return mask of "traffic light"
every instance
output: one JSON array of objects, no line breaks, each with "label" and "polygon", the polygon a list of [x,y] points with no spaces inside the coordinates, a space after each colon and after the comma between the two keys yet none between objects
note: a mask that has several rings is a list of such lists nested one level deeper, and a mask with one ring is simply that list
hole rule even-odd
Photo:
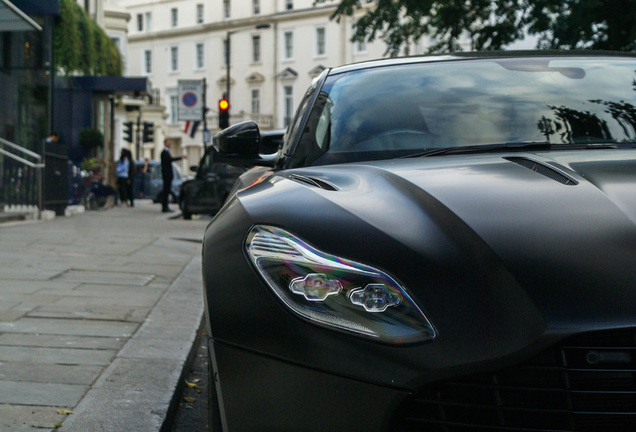
[{"label": "traffic light", "polygon": [[133,141],[133,122],[131,121],[130,121],[122,123],[124,124],[124,128],[123,132],[124,136],[124,140],[130,143],[134,142]]},{"label": "traffic light", "polygon": [[145,143],[153,142],[154,140],[154,124],[151,122],[143,122],[142,138],[142,142]]},{"label": "traffic light", "polygon": [[227,99],[224,98],[219,100],[219,128],[223,130],[229,127],[229,103]]}]

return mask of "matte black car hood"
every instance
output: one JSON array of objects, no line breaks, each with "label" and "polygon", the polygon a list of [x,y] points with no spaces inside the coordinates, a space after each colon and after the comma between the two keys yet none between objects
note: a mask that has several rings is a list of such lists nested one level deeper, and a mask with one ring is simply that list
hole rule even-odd
[{"label": "matte black car hood", "polygon": [[[419,225],[423,214],[436,213],[439,218],[455,219],[446,226],[448,237],[468,236],[480,239],[497,257],[534,304],[550,329],[618,327],[632,325],[636,298],[636,150],[586,150],[526,153],[463,155],[387,161],[296,170],[292,171],[305,177],[295,178],[318,180],[323,189],[320,193],[339,207],[345,209],[425,257],[428,229]],[[477,258],[480,249],[474,249]]]}]

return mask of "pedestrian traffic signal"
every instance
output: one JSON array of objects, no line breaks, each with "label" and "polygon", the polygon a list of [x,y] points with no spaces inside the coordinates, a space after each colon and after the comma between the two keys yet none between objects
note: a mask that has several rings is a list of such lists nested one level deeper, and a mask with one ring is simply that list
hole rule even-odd
[{"label": "pedestrian traffic signal", "polygon": [[219,100],[219,129],[225,129],[229,127],[229,103],[227,99],[224,98]]},{"label": "pedestrian traffic signal", "polygon": [[133,141],[133,122],[131,121],[127,121],[129,122],[124,122],[124,128],[123,132],[124,136],[124,140],[130,143],[134,142]]},{"label": "pedestrian traffic signal", "polygon": [[142,142],[145,143],[154,142],[154,124],[151,122],[143,122],[142,137]]}]

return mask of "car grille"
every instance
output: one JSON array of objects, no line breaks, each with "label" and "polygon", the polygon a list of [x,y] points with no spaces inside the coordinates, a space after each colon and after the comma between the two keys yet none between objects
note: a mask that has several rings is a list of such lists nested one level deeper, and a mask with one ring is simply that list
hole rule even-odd
[{"label": "car grille", "polygon": [[588,334],[568,339],[523,364],[493,373],[472,376],[426,386],[402,404],[398,412],[395,432],[435,432],[534,431],[636,432],[636,329],[626,331]]}]

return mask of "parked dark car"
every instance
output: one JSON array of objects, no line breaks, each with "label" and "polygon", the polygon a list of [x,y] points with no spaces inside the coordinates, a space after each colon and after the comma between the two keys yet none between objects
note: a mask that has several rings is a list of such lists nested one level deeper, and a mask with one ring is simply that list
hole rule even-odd
[{"label": "parked dark car", "polygon": [[[221,207],[228,196],[239,176],[245,172],[245,168],[232,166],[215,162],[215,151],[214,147],[208,147],[198,166],[190,167],[196,173],[195,177],[181,184],[179,194],[179,205],[184,219],[191,219],[192,214],[215,214]],[[282,143],[284,130],[261,131],[260,150],[265,153],[276,153]]]},{"label": "parked dark car", "polygon": [[259,130],[252,121],[235,125],[214,137],[219,161],[246,166],[261,165],[250,186],[235,192],[204,232],[203,278],[210,351],[210,431],[487,432],[491,431],[636,431],[636,56],[630,54],[537,52],[467,54],[383,60],[328,69],[314,81],[302,100],[279,154],[259,155]]},{"label": "parked dark car", "polygon": [[[161,202],[161,197],[163,193],[163,182],[161,170],[161,165],[160,161],[150,160],[145,175],[142,171],[144,165],[144,161],[139,160],[135,162],[135,171],[133,185],[133,193],[136,199],[141,198],[151,199],[156,203]],[[173,178],[169,200],[171,202],[178,203],[179,190],[181,185],[186,179],[177,165],[173,163]]]}]

